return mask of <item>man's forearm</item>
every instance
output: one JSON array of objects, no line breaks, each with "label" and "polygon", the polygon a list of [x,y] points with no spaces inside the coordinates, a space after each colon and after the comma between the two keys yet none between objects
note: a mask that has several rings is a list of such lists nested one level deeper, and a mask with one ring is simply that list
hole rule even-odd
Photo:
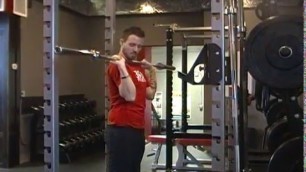
[{"label": "man's forearm", "polygon": [[150,82],[150,86],[151,88],[156,90],[157,86],[156,75],[156,70],[153,66],[149,71]]},{"label": "man's forearm", "polygon": [[119,90],[120,96],[124,98],[127,101],[134,101],[136,96],[136,89],[134,84],[132,80],[127,71],[125,66],[121,66],[119,67],[118,68],[120,73],[121,81],[120,85],[119,86]]},{"label": "man's forearm", "polygon": [[149,79],[150,83],[149,82],[150,87],[147,90],[147,99],[152,100],[154,99],[157,88],[156,75],[156,70],[153,66],[150,70],[149,69],[147,73],[146,73]]}]

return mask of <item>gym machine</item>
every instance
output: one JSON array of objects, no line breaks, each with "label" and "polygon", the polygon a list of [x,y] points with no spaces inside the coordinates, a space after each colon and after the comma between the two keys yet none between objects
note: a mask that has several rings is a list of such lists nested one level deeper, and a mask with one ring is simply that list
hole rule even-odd
[{"label": "gym machine", "polygon": [[43,3],[44,9],[43,13],[44,27],[43,33],[44,43],[43,55],[44,73],[44,128],[44,163],[45,161],[44,170],[46,172],[59,172],[59,116],[58,89],[58,84],[56,66],[56,56],[54,50],[57,43],[58,37],[58,16],[59,0],[44,0]]},{"label": "gym machine", "polygon": [[[58,83],[57,79],[56,62],[56,54],[69,54],[90,56],[94,59],[103,59],[107,61],[114,60],[110,56],[113,52],[113,39],[115,31],[115,0],[106,0],[105,33],[105,55],[95,50],[80,50],[66,47],[56,46],[57,42],[58,16],[58,6],[59,4],[57,0],[45,0],[43,4],[44,6],[44,104],[43,108],[44,114],[44,160],[45,164],[44,169],[47,171],[57,172],[59,168],[59,123]],[[151,64],[158,69],[174,70],[176,69],[172,66],[165,65],[161,63]],[[107,97],[108,92],[105,91],[106,98],[105,105],[106,114],[109,108]],[[132,61],[132,63],[142,64],[139,61]],[[65,144],[60,144],[61,148],[65,148]],[[107,91],[107,85],[104,86]],[[107,115],[106,115],[105,120],[107,120]],[[106,150],[106,157],[107,155],[107,147]],[[106,67],[107,69],[107,63],[105,63]]]},{"label": "gym machine", "polygon": [[[44,41],[43,57],[44,71],[44,107],[43,105],[44,113],[44,163],[45,161],[44,170],[46,172],[58,172],[59,170],[59,117],[58,88],[58,84],[56,66],[56,55],[55,53],[58,36],[58,16],[59,0],[43,0],[44,13],[43,11],[44,29],[43,35]],[[110,20],[106,25],[105,38],[107,39],[107,43],[105,44],[107,53],[112,53],[108,51],[110,51],[113,46],[114,26],[113,28],[114,20],[114,14],[110,18],[110,12],[108,13],[106,15],[106,20]],[[109,0],[106,7],[106,10],[112,10],[111,12],[115,13],[114,6],[111,5],[116,1]]]},{"label": "gym machine", "polygon": [[287,13],[287,10],[293,9],[297,11],[301,10],[302,1],[298,0],[294,1],[279,1],[265,0],[258,5],[255,11],[258,18],[263,20],[252,29],[245,43],[246,68],[256,81],[256,88],[255,92],[256,104],[256,108],[264,114],[267,122],[267,126],[265,132],[263,147],[269,151],[271,156],[269,162],[267,171],[303,171],[303,116],[303,108],[298,103],[298,97],[302,95],[303,79],[303,19],[302,14],[297,14]]},{"label": "gym machine", "polygon": [[[229,18],[229,39],[231,39],[230,50],[230,56],[234,59],[232,63],[235,62],[236,55],[236,46],[232,43],[236,41],[236,30],[233,22],[237,13],[239,20],[237,30],[241,39],[239,41],[241,57],[243,56],[243,53],[245,30],[243,14],[243,1],[238,1],[236,5],[230,0],[229,7],[225,9],[224,1],[214,0],[211,3],[212,26],[210,28],[213,32],[211,38],[212,43],[218,46],[221,50],[216,52],[222,60],[222,63],[220,72],[222,77],[218,85],[214,85],[212,89],[213,98],[212,111],[212,152],[213,156],[212,161],[212,169],[215,171],[227,171],[231,169],[238,171],[242,170],[249,171],[247,164],[247,151],[242,154],[240,146],[245,146],[243,140],[238,137],[246,135],[238,132],[237,108],[232,108],[234,127],[232,138],[229,138],[229,150],[226,150],[226,142],[225,103],[224,99],[225,89],[225,82],[224,78],[225,74],[224,56],[225,44],[224,22],[225,18],[224,15],[226,11]],[[44,147],[45,171],[50,171],[54,172],[58,171],[59,165],[58,161],[59,151],[58,145],[59,143],[59,131],[58,126],[59,122],[58,109],[58,87],[55,64],[56,64],[55,52],[57,40],[57,35],[58,1],[43,0],[44,10],[44,101]],[[167,115],[167,137],[166,142],[167,146],[166,153],[167,157],[166,168],[167,172],[172,170],[172,148],[173,138],[183,136],[172,134],[172,97],[171,93],[172,91],[172,74],[171,70],[167,70],[167,104],[168,106],[166,111]],[[113,53],[113,39],[115,31],[115,0],[106,0],[105,31],[105,51],[108,55]],[[170,26],[167,30],[167,65],[172,67],[172,38],[172,33],[179,30]],[[236,84],[237,74],[236,72],[231,75],[233,87],[233,96],[232,100],[234,107],[237,107],[237,99],[236,95],[237,89]],[[242,74],[240,79],[242,92],[242,99],[246,101],[246,74]],[[246,117],[246,108],[241,108],[242,116]],[[105,110],[108,111],[108,101],[106,101]],[[232,70],[236,71],[236,66],[232,64]],[[247,118],[243,118],[243,123],[246,124]],[[238,131],[245,131],[246,125],[242,125],[244,129]],[[227,153],[230,155],[228,160],[225,158]],[[234,162],[234,164],[228,164],[225,162]],[[243,164],[240,160],[244,160]],[[237,143],[240,139],[240,144]],[[244,104],[242,107],[246,107]]]},{"label": "gym machine", "polygon": [[[208,139],[212,138],[212,169],[201,169],[205,171],[226,171],[231,170],[236,171],[240,171],[240,160],[239,135],[238,131],[237,92],[237,77],[236,54],[237,49],[235,44],[237,37],[235,16],[237,11],[236,5],[241,7],[242,5],[231,2],[224,12],[225,3],[218,1],[212,1],[211,7],[212,13],[212,27],[203,27],[181,28],[174,24],[170,25],[160,24],[154,26],[168,26],[168,29],[166,30],[167,40],[166,44],[167,48],[167,65],[172,65],[173,33],[178,32],[207,31],[212,31],[212,35],[193,36],[191,35],[186,37],[191,38],[211,38],[211,44],[207,45],[203,52],[209,53],[209,60],[214,61],[218,61],[214,64],[219,64],[218,68],[211,72],[211,74],[216,76],[210,85],[213,85],[212,92],[213,95],[211,135],[206,136]],[[172,118],[172,75],[171,71],[167,71],[166,77],[167,81],[166,95],[167,105],[166,113],[167,117],[166,122],[167,127],[166,136],[166,171],[170,171],[173,169],[172,164],[172,147],[174,139],[189,138],[205,138],[205,134],[199,135],[195,134],[177,133],[173,133]],[[234,131],[227,130],[232,134],[226,132],[225,111],[225,63],[225,37],[229,37],[230,47],[230,55],[232,63],[231,67],[232,73],[230,77],[233,84],[232,113]],[[225,12],[229,17],[229,27],[224,27],[224,18]],[[182,131],[186,131],[188,127],[185,117],[183,121]],[[183,80],[191,82],[193,78],[185,77],[181,73],[180,76]],[[186,91],[186,83],[183,82],[184,93]],[[205,73],[210,71],[206,69],[210,66],[204,66]],[[239,12],[239,16],[243,18],[242,12],[242,8]],[[202,59],[202,62],[197,63],[205,64],[205,59]],[[226,137],[228,137],[229,146],[226,143]],[[228,36],[225,35],[225,30],[228,30]],[[227,150],[230,156],[226,159]],[[182,106],[183,113],[187,110]],[[186,63],[186,59],[183,57],[183,63]],[[204,81],[208,82],[208,79],[204,77]],[[204,84],[202,82],[195,84]],[[242,32],[244,28],[239,30]],[[246,165],[244,161],[242,165]],[[229,163],[234,161],[234,164]],[[240,25],[238,28],[242,28]]]}]

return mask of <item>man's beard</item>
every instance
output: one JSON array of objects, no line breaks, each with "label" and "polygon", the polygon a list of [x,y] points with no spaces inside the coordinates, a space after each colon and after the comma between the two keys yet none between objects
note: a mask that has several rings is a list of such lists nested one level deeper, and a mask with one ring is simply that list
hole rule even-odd
[{"label": "man's beard", "polygon": [[136,60],[137,58],[137,54],[135,53],[133,53],[131,54],[127,56],[126,56],[128,60]]}]

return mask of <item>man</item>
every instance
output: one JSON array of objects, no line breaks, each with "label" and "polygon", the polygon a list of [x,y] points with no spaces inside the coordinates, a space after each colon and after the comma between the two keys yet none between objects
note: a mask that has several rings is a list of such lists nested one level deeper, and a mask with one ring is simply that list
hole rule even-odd
[{"label": "man", "polygon": [[132,61],[137,59],[137,56],[141,49],[144,43],[145,33],[140,27],[131,27],[124,30],[120,42],[121,47],[119,53],[113,56],[114,61],[109,64],[107,72],[110,103],[110,110],[108,116],[108,125],[106,129],[106,136],[105,138],[108,152],[107,167],[109,172],[140,172],[141,163],[145,148],[144,125],[144,120],[146,100],[147,99],[153,100],[156,90],[156,69],[145,60],[143,60],[141,65],[133,63]]}]

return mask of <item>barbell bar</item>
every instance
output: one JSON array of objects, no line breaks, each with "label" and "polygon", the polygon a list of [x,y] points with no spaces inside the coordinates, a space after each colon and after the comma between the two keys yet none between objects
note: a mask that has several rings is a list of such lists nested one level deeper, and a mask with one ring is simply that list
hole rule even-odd
[{"label": "barbell bar", "polygon": [[[173,29],[173,31],[180,32],[202,31],[208,31],[206,32],[214,31],[212,27],[211,26],[203,27],[181,27],[176,23],[172,23],[168,24],[153,24],[154,27],[168,27]],[[229,27],[228,26],[224,26],[225,30],[228,30]],[[238,25],[237,28],[238,29],[239,29]]]},{"label": "barbell bar", "polygon": [[[78,49],[69,48],[60,46],[56,46],[55,49],[55,53],[65,55],[63,54],[76,55],[86,55],[94,57],[96,59],[103,59],[108,61],[112,61],[117,60],[110,56],[102,54],[98,51],[96,50]],[[155,67],[156,69],[161,70],[169,70],[173,71],[177,69],[173,66],[166,65],[160,62],[155,64],[150,64],[150,65]],[[135,60],[132,60],[131,63],[138,64],[140,65],[144,63],[143,62]]]}]

